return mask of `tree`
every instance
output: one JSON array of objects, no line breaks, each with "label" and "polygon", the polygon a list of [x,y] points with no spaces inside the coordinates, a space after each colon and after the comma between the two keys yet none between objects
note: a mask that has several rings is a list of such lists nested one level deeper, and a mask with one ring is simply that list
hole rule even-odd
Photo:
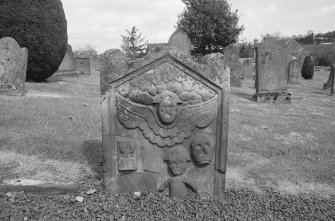
[{"label": "tree", "polygon": [[182,0],[186,6],[183,12],[178,17],[177,27],[187,33],[194,47],[194,53],[204,55],[210,53],[223,52],[224,47],[237,42],[239,34],[244,30],[243,26],[238,27],[238,22],[239,18],[237,12],[239,11],[231,11],[231,5],[225,0]]},{"label": "tree", "polygon": [[89,44],[86,44],[84,48],[80,47],[74,50],[74,54],[77,56],[82,57],[87,57],[89,56],[94,57],[98,56],[98,52],[95,47]]},{"label": "tree", "polygon": [[40,82],[46,79],[56,72],[63,59],[67,49],[67,24],[61,0],[0,0],[0,38],[5,37],[12,37],[18,42],[21,47],[26,47],[28,50],[28,55],[27,80]]},{"label": "tree", "polygon": [[313,62],[310,56],[307,56],[304,61],[301,72],[303,78],[306,79],[312,79],[314,74],[314,67]]},{"label": "tree", "polygon": [[121,46],[122,50],[125,52],[128,57],[133,58],[137,58],[142,57],[145,53],[147,46],[148,43],[143,41],[145,41],[145,40],[141,33],[139,35],[138,33],[139,29],[137,29],[134,25],[131,30],[130,32],[127,28],[126,31],[128,35],[129,36],[122,36],[121,34],[123,44]]}]

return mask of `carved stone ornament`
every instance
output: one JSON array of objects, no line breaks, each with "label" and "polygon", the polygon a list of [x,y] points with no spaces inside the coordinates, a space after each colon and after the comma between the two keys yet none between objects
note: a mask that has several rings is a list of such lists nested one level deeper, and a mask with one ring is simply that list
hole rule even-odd
[{"label": "carved stone ornament", "polygon": [[210,163],[213,157],[215,149],[215,138],[210,135],[211,134],[205,133],[197,133],[192,137],[191,142],[191,155],[194,161],[197,165],[205,165]]},{"label": "carved stone ornament", "polygon": [[137,170],[137,162],[136,149],[136,145],[134,142],[128,141],[121,141],[123,142],[118,142],[118,149],[119,153],[118,160],[118,167],[119,171],[124,171]]},{"label": "carved stone ornament", "polygon": [[116,95],[117,102],[117,113],[120,121],[127,129],[139,128],[142,132],[143,136],[153,143],[161,147],[168,146],[170,147],[183,142],[185,138],[188,138],[196,127],[201,128],[207,127],[216,117],[217,113],[217,101],[216,96],[212,99],[199,104],[186,106],[178,106],[176,99],[172,96],[163,96],[158,107],[141,105],[126,99],[119,95]]}]

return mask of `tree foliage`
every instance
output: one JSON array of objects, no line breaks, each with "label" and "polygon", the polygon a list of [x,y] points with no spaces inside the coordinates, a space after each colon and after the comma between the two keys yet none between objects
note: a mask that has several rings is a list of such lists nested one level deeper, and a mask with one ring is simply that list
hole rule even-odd
[{"label": "tree foliage", "polygon": [[310,56],[307,56],[304,61],[303,66],[301,72],[303,78],[306,79],[312,79],[314,74],[314,67],[313,62]]},{"label": "tree foliage", "polygon": [[148,43],[145,40],[141,33],[138,33],[139,29],[134,26],[133,26],[131,30],[126,29],[126,31],[128,35],[126,36],[122,36],[121,34],[122,39],[122,43],[121,47],[128,57],[133,58],[137,58],[142,57],[145,53],[147,46]]},{"label": "tree foliage", "polygon": [[0,38],[5,37],[12,37],[18,42],[21,47],[26,47],[28,50],[28,56],[27,79],[33,81],[40,82],[46,79],[56,72],[63,59],[67,49],[67,24],[61,0],[0,0]]},{"label": "tree foliage", "polygon": [[98,56],[98,52],[95,47],[89,44],[87,44],[83,47],[80,47],[76,49],[75,49],[73,53],[76,55],[74,56],[83,57],[90,57],[88,56],[94,57]]},{"label": "tree foliage", "polygon": [[187,33],[191,40],[194,47],[194,53],[204,55],[209,53],[222,52],[224,47],[237,42],[239,34],[243,31],[243,26],[238,26],[238,22],[239,18],[237,12],[239,11],[231,11],[231,5],[225,0],[182,0],[186,6],[183,12],[178,17],[177,27]]}]

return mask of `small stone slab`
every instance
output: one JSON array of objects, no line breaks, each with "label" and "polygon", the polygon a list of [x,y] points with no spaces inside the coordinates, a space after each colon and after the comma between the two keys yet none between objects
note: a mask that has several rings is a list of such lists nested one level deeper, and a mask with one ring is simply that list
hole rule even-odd
[{"label": "small stone slab", "polygon": [[41,181],[31,180],[7,180],[9,181],[4,181],[4,184],[0,185],[0,192],[22,192],[20,191],[42,194],[55,194],[53,193],[59,194],[74,193],[79,191],[80,189],[80,184],[78,183],[59,184],[51,183],[46,183]]},{"label": "small stone slab", "polygon": [[253,95],[253,100],[257,102],[270,103],[291,103],[291,95],[290,93],[282,92],[280,93],[258,93]]},{"label": "small stone slab", "polygon": [[0,93],[12,95],[24,95],[25,91],[25,84],[27,67],[28,57],[28,50],[25,48],[21,48],[19,44],[12,38],[8,37],[0,38]]}]

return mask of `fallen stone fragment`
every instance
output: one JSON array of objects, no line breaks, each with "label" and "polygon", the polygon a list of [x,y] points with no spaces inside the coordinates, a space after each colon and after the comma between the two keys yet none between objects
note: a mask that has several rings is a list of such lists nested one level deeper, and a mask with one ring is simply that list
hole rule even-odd
[{"label": "fallen stone fragment", "polygon": [[88,195],[94,194],[97,190],[98,189],[96,189],[91,189],[85,193]]},{"label": "fallen stone fragment", "polygon": [[79,202],[83,202],[84,198],[80,196],[78,196],[74,199]]}]

